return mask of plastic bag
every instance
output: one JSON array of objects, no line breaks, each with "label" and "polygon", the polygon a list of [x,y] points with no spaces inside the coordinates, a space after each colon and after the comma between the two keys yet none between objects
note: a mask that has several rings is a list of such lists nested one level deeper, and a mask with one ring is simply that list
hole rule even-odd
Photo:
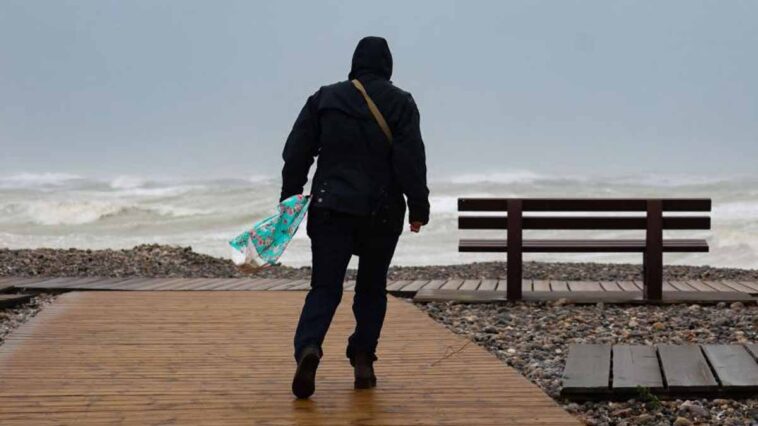
[{"label": "plastic bag", "polygon": [[290,197],[282,201],[277,208],[277,213],[255,223],[250,230],[246,231],[229,241],[229,244],[232,248],[232,261],[244,272],[249,273],[267,265],[272,265],[276,263],[293,237],[306,214],[310,203],[310,196],[299,194]]}]

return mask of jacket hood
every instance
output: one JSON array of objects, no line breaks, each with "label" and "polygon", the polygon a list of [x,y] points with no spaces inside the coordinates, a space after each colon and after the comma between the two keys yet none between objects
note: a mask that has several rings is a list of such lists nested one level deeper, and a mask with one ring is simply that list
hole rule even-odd
[{"label": "jacket hood", "polygon": [[374,74],[389,80],[392,74],[393,62],[391,53],[386,40],[381,37],[370,36],[360,40],[353,55],[352,62],[352,67],[348,77],[352,80],[363,74]]}]

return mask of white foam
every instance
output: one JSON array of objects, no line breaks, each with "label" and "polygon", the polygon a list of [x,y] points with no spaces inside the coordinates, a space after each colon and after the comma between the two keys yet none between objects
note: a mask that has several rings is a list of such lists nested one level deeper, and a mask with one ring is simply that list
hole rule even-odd
[{"label": "white foam", "polygon": [[66,173],[57,173],[47,172],[45,173],[23,173],[2,177],[0,177],[0,186],[6,188],[18,187],[23,188],[41,186],[57,186],[73,180],[83,179],[78,175]]},{"label": "white foam", "polygon": [[501,172],[483,173],[465,174],[454,176],[449,179],[450,182],[458,184],[487,183],[516,184],[514,183],[532,183],[539,180],[547,179],[546,176],[529,171],[513,171],[509,172]]},{"label": "white foam", "polygon": [[205,209],[183,207],[170,205],[145,205],[93,200],[91,201],[50,201],[32,202],[15,209],[23,211],[22,221],[43,225],[80,225],[93,223],[105,218],[130,213],[137,213],[141,212],[166,217],[177,218],[212,214],[213,211]]},{"label": "white foam", "polygon": [[145,179],[135,176],[131,176],[125,175],[123,176],[119,176],[113,179],[110,183],[110,187],[114,189],[132,189],[139,188],[145,185],[146,181]]}]

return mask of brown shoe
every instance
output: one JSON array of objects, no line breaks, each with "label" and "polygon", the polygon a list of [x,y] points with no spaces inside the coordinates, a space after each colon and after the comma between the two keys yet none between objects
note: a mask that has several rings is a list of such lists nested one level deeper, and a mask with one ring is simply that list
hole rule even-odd
[{"label": "brown shoe", "polygon": [[305,399],[310,397],[315,391],[315,376],[320,360],[320,351],[318,347],[314,346],[309,346],[304,348],[300,356],[294,378],[292,384],[292,393],[299,399]]},{"label": "brown shoe", "polygon": [[373,363],[375,359],[373,355],[359,352],[354,357],[352,361],[354,368],[354,375],[355,379],[354,384],[354,389],[368,389],[376,387],[377,380],[373,368]]}]

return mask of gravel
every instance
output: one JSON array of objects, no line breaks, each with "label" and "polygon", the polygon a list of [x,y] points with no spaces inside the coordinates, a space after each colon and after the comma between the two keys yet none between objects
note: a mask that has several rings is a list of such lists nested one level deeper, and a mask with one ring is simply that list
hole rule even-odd
[{"label": "gravel", "polygon": [[51,294],[44,293],[40,293],[24,304],[12,308],[0,309],[0,346],[4,343],[6,336],[12,331],[33,317],[45,306],[49,304],[54,300],[55,296]]},{"label": "gravel", "polygon": [[665,400],[643,396],[624,402],[599,402],[573,403],[559,398],[562,375],[569,343],[619,343],[652,345],[658,343],[741,343],[758,341],[758,307],[754,304],[719,304],[715,306],[687,305],[640,306],[622,305],[575,305],[555,303],[505,303],[467,304],[435,302],[416,304],[433,318],[455,332],[466,336],[487,349],[508,365],[513,367],[589,425],[685,425],[689,424],[710,425],[758,425],[758,399],[731,400],[727,399]]}]

